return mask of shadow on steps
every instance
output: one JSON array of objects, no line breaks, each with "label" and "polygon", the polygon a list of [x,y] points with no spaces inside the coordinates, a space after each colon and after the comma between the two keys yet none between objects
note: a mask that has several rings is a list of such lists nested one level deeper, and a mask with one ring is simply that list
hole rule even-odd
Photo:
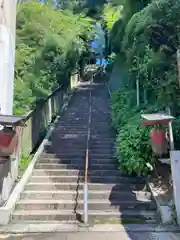
[{"label": "shadow on steps", "polygon": [[[79,87],[68,109],[61,117],[42,155],[37,163],[32,177],[23,194],[25,202],[20,202],[19,207],[27,210],[29,214],[24,214],[16,212],[14,216],[15,219],[27,220],[70,221],[74,221],[83,222],[83,190],[86,146],[89,116],[89,85],[84,85]],[[115,137],[111,130],[110,125],[109,107],[107,102],[108,94],[105,86],[101,84],[94,84],[90,86],[92,93],[92,111],[91,134],[89,149],[89,165],[88,186],[89,202],[88,206],[89,212],[89,223],[156,223],[156,207],[151,199],[151,195],[146,188],[146,183],[143,178],[131,177],[125,175],[120,172],[116,166],[114,154],[115,152]],[[36,212],[32,211],[36,208]]]}]

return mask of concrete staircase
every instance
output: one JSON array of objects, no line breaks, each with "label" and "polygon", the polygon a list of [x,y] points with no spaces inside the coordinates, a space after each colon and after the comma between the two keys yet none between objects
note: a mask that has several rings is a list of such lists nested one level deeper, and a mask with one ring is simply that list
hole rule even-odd
[{"label": "concrete staircase", "polygon": [[87,129],[89,113],[89,91],[92,91],[92,119],[90,145],[89,174],[89,183],[88,187],[89,191],[89,202],[88,206],[89,210],[89,223],[156,223],[156,206],[154,202],[151,198],[151,193],[147,190],[145,179],[126,176],[120,173],[115,163],[115,159],[114,155],[115,151],[115,139],[111,129],[108,105],[108,95],[106,87],[102,84],[94,84],[90,86],[88,84],[80,86],[76,91],[75,95],[69,108],[60,119],[58,124],[35,167],[33,173],[20,198],[12,215],[12,221],[23,223],[53,222],[70,223],[83,222],[83,190],[87,133]]}]

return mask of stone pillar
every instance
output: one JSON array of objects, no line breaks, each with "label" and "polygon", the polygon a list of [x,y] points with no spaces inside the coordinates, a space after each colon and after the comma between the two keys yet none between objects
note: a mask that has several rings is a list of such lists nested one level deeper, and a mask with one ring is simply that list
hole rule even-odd
[{"label": "stone pillar", "polygon": [[177,216],[177,220],[179,227],[180,225],[180,151],[171,151],[170,153],[171,165],[172,177],[173,187],[174,199],[176,211]]}]

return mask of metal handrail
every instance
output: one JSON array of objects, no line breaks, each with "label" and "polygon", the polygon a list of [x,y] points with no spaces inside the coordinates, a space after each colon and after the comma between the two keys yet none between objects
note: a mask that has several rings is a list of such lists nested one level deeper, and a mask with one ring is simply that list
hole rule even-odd
[{"label": "metal handrail", "polygon": [[86,147],[85,162],[85,171],[84,188],[84,224],[88,224],[88,176],[89,160],[89,145],[91,130],[91,114],[92,110],[91,101],[92,95],[91,97],[91,92],[90,90],[89,103],[89,117],[88,124],[87,141]]}]

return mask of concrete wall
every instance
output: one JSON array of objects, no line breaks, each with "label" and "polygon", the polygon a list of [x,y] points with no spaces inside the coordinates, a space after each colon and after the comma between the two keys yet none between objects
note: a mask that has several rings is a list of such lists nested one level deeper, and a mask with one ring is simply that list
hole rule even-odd
[{"label": "concrete wall", "polygon": [[4,185],[8,185],[8,186],[11,184],[6,182],[10,180],[9,175],[8,177],[11,168],[10,163],[11,165],[11,161],[7,160],[2,161],[4,160],[1,157],[0,166],[0,205],[1,207],[4,203],[7,197],[6,196],[6,191],[8,196],[9,192],[9,190],[4,187]]},{"label": "concrete wall", "polygon": [[[0,157],[0,206],[3,206],[6,201],[7,201],[12,190],[18,178],[18,174],[19,164],[21,153],[21,139],[19,136],[17,146],[14,152],[11,156],[12,157]],[[18,131],[18,135],[21,136],[22,130],[23,129],[18,128],[17,131]]]},{"label": "concrete wall", "polygon": [[46,132],[48,126],[52,121],[54,117],[58,114],[63,104],[64,100],[68,95],[71,90],[76,86],[79,79],[79,75],[80,74],[76,73],[71,76],[70,86],[69,89],[65,90],[61,87],[54,92],[44,101],[39,105],[31,112],[26,116],[26,122],[27,126],[23,129],[19,129],[19,138],[18,145],[13,154],[10,158],[4,158],[0,157],[0,207],[4,205],[4,204],[8,199],[13,188],[18,178],[19,164],[22,156],[27,157],[35,148],[39,144]]}]

